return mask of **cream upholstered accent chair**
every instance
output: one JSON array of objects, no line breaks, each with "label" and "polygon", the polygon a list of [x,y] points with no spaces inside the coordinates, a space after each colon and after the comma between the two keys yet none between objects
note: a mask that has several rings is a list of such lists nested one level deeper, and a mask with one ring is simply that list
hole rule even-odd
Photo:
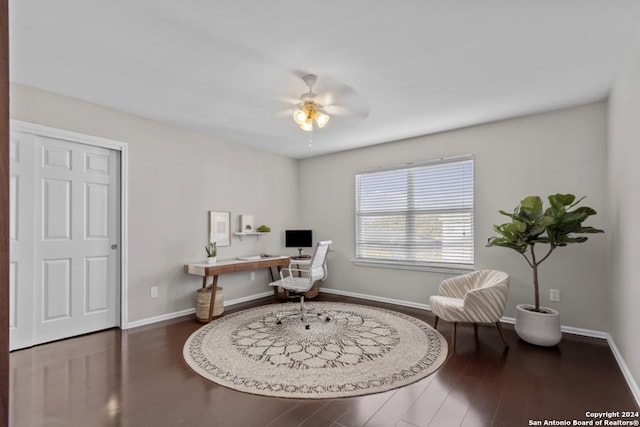
[{"label": "cream upholstered accent chair", "polygon": [[[299,317],[305,324],[305,328],[309,329],[308,315],[311,313],[305,309],[304,298],[304,293],[310,290],[316,281],[325,280],[327,276],[327,258],[332,240],[318,242],[314,250],[312,257],[308,260],[293,260],[288,267],[280,271],[280,279],[269,284],[287,290],[289,295],[294,295],[300,298],[299,308],[294,311],[281,312],[277,314],[276,324],[281,324],[282,318],[287,317]],[[326,322],[330,320],[329,316],[323,313],[314,313],[318,316],[324,315]]]},{"label": "cream upholstered accent chair", "polygon": [[453,351],[455,351],[457,323],[473,323],[475,332],[477,335],[477,323],[494,323],[497,327],[505,347],[508,347],[501,325],[500,320],[504,312],[509,288],[509,275],[505,272],[494,270],[479,270],[470,273],[447,279],[441,282],[439,289],[439,295],[430,297],[431,310],[436,316],[434,325],[436,329],[440,318],[453,324]]}]

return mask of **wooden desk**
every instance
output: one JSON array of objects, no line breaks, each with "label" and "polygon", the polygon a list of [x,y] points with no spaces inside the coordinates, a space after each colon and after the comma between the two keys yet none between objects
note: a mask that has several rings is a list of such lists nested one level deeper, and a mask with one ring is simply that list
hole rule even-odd
[{"label": "wooden desk", "polygon": [[[269,273],[272,281],[274,280],[273,274],[270,267],[277,267],[278,271],[283,267],[288,267],[291,258],[285,256],[275,257],[263,258],[259,260],[237,260],[219,261],[215,264],[198,263],[186,264],[184,267],[186,273],[195,275],[202,276],[202,288],[207,288],[207,277],[213,277],[212,289],[209,309],[208,322],[212,320],[218,277],[221,274],[231,273],[265,268],[269,269]],[[278,289],[274,286],[274,295],[278,297]]]}]

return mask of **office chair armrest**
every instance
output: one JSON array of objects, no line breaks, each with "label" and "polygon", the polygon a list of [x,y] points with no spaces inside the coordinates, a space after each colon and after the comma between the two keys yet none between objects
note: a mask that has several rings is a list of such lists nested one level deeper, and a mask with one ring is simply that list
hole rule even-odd
[{"label": "office chair armrest", "polygon": [[[280,275],[281,279],[285,279],[287,277],[295,277],[294,272],[296,272],[300,274],[304,273],[308,273],[310,271],[307,269],[303,269],[293,268],[289,267],[281,269],[280,271]],[[288,275],[285,276],[284,272],[288,272]]]}]

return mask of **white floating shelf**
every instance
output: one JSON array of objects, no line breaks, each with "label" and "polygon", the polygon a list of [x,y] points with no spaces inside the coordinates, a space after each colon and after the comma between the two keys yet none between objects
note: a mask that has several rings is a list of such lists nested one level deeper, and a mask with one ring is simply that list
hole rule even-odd
[{"label": "white floating shelf", "polygon": [[238,237],[241,241],[244,240],[245,235],[246,236],[256,236],[259,241],[261,237],[261,236],[267,234],[269,234],[269,232],[234,232],[233,234]]}]

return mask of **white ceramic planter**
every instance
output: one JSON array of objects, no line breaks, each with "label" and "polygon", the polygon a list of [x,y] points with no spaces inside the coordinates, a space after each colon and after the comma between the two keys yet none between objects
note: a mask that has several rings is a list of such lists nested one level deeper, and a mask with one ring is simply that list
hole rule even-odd
[{"label": "white ceramic planter", "polygon": [[216,264],[217,258],[217,257],[213,256],[215,257],[207,257],[206,259],[206,263],[209,264]]},{"label": "white ceramic planter", "polygon": [[560,322],[559,312],[553,309],[546,307],[541,307],[544,313],[528,310],[524,307],[534,307],[527,304],[522,304],[516,306],[516,313],[515,330],[519,337],[525,341],[532,344],[542,346],[554,346],[559,343],[562,337]]}]

